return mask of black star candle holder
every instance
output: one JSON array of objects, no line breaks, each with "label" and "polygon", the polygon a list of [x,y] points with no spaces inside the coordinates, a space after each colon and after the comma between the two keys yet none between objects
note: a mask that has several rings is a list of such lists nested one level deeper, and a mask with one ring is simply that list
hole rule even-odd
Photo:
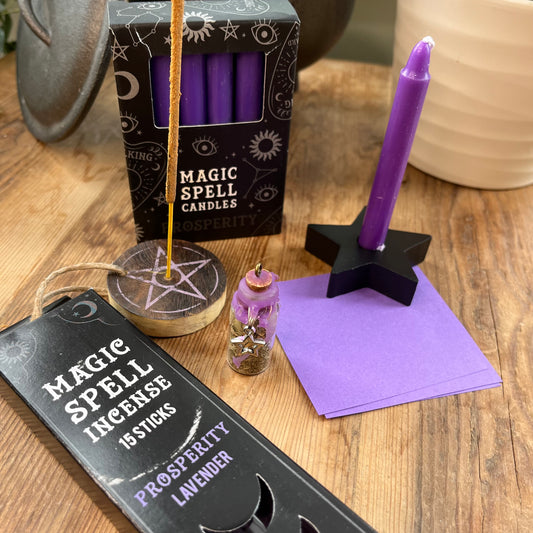
[{"label": "black star candle holder", "polygon": [[373,289],[405,305],[410,305],[416,290],[418,279],[412,267],[422,262],[425,257],[431,241],[431,235],[392,230],[388,230],[383,250],[368,250],[360,246],[358,240],[366,209],[365,207],[351,225],[324,225],[312,224],[308,225],[305,249],[332,267],[327,293],[327,297],[333,297],[366,287]]}]

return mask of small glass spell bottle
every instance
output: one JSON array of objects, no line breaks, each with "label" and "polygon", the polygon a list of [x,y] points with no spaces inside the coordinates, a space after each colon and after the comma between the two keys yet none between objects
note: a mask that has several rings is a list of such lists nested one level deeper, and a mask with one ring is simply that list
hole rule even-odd
[{"label": "small glass spell bottle", "polygon": [[255,269],[248,272],[245,277],[241,280],[232,300],[230,319],[230,336],[229,347],[227,356],[230,367],[237,372],[247,375],[253,375],[261,373],[269,366],[279,310],[279,288],[277,284],[278,275],[262,269],[262,265],[258,264]]}]

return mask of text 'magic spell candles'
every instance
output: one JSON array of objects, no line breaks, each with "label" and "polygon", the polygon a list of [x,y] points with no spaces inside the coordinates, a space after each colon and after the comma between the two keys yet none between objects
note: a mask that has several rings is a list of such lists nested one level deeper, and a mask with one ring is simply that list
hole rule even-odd
[{"label": "text 'magic spell candles'", "polygon": [[361,247],[370,250],[382,250],[411,149],[430,80],[429,67],[431,50],[435,44],[431,37],[426,37],[415,45],[405,67],[401,70],[379,161],[358,241]]}]

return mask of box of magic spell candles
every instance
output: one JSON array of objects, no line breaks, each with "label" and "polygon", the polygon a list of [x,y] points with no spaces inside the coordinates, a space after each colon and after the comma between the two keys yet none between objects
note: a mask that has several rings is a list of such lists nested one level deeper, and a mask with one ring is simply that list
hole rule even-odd
[{"label": "box of magic spell candles", "polygon": [[140,531],[156,533],[272,532],[295,533],[354,533],[374,530],[291,460],[212,392],[92,290],[72,299],[64,299],[36,320],[22,322],[0,333],[0,374],[109,497]]},{"label": "box of magic spell candles", "polygon": [[[281,229],[285,180],[293,91],[295,86],[299,20],[289,0],[210,0],[206,1],[186,1],[183,25],[183,42],[178,170],[173,233],[176,238],[198,241],[279,233]],[[165,199],[169,104],[170,28],[171,2],[129,3],[112,0],[109,4],[109,19],[114,68],[136,231],[138,241],[164,238],[167,234],[168,208]]]}]

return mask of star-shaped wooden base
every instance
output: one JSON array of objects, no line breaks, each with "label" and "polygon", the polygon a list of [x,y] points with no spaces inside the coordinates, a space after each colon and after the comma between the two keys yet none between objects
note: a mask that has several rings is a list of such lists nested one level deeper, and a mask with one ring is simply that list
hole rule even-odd
[{"label": "star-shaped wooden base", "polygon": [[366,287],[373,289],[405,305],[410,305],[416,290],[418,279],[412,268],[424,260],[431,240],[430,235],[388,230],[384,251],[374,251],[365,249],[357,244],[366,208],[365,207],[351,225],[308,225],[305,249],[333,267],[332,268],[326,297],[333,297]]}]

